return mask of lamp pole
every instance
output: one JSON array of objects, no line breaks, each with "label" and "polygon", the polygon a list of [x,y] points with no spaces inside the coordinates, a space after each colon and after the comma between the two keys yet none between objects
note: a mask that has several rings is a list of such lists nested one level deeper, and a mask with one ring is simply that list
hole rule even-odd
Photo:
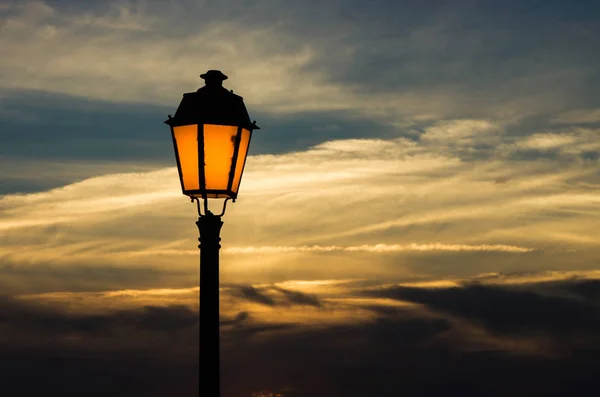
[{"label": "lamp pole", "polygon": [[[185,93],[174,117],[169,116],[165,123],[170,126],[182,193],[197,202],[199,218],[196,223],[199,229],[200,239],[199,348],[199,394],[203,397],[220,397],[219,284],[219,260],[221,220],[228,200],[236,201],[253,131],[259,129],[255,121],[251,121],[242,98],[221,85],[228,77],[218,70],[211,70],[199,76],[205,80],[205,86],[194,92]],[[209,211],[208,199],[224,199],[222,214],[216,215]],[[204,212],[201,211],[200,199],[204,204]]]},{"label": "lamp pole", "polygon": [[199,242],[200,254],[200,270],[199,341],[199,363],[200,367],[199,380],[200,396],[213,397],[220,396],[220,347],[219,328],[219,266],[220,232],[223,223],[220,216],[215,215],[210,211],[203,215],[200,215],[196,223],[200,234]]}]

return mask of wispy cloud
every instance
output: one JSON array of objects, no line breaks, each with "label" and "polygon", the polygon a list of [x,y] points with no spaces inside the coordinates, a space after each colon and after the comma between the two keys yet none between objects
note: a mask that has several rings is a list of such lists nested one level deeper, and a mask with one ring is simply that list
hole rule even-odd
[{"label": "wispy cloud", "polygon": [[[358,277],[377,274],[401,278],[417,272],[441,271],[419,263],[433,256],[456,262],[463,254],[504,267],[493,259],[498,254],[530,253],[512,257],[525,271],[584,263],[598,247],[596,209],[600,201],[595,189],[597,163],[586,159],[586,149],[596,145],[592,130],[565,131],[566,136],[543,135],[510,138],[510,143],[498,145],[493,151],[476,143],[483,136],[503,136],[505,127],[484,120],[456,120],[438,124],[423,133],[424,139],[354,139],[325,142],[306,151],[249,157],[239,202],[229,207],[223,234],[223,280],[254,281],[263,277],[273,281],[289,278],[340,277],[342,272]],[[194,277],[197,264],[195,208],[181,196],[175,169],[168,168],[148,172],[126,173],[101,176],[39,193],[2,196],[0,229],[6,236],[0,254],[8,263],[62,266],[104,266],[186,270]],[[524,147],[561,148],[541,161],[524,158],[515,163],[511,158]],[[443,146],[438,142],[447,128],[462,137]],[[341,266],[318,267],[323,254],[330,254]],[[360,264],[367,254],[378,265],[367,268]],[[453,262],[452,267],[469,273],[468,265]],[[476,155],[469,162],[461,159],[468,150]]]},{"label": "wispy cloud", "polygon": [[[147,8],[133,5],[128,6],[111,3],[104,10],[86,11],[64,8],[58,9],[41,2],[34,2],[15,7],[2,27],[0,42],[6,61],[2,65],[2,75],[11,77],[0,80],[0,84],[6,89],[38,89],[110,101],[147,102],[173,105],[180,94],[199,84],[196,67],[213,68],[217,65],[232,65],[227,72],[235,76],[233,88],[243,87],[244,94],[259,106],[266,104],[310,108],[315,108],[323,103],[311,104],[311,99],[322,97],[324,101],[343,97],[340,88],[323,83],[323,77],[316,72],[301,71],[315,56],[315,49],[280,29],[278,25],[258,26],[243,24],[236,20],[209,20],[186,28],[186,12],[178,7],[162,7],[161,15],[151,14]],[[296,84],[299,77],[306,80],[309,84]],[[179,23],[180,29],[173,31],[173,23]]]},{"label": "wispy cloud", "polygon": [[476,245],[454,244],[442,244],[438,243],[428,244],[413,244],[404,245],[392,244],[383,244],[352,246],[321,246],[317,245],[309,246],[273,246],[251,247],[231,247],[224,250],[225,253],[238,254],[274,253],[301,252],[363,252],[380,253],[413,251],[418,252],[436,251],[459,252],[463,251],[468,252],[496,252],[524,253],[534,251],[533,248],[505,245]]}]

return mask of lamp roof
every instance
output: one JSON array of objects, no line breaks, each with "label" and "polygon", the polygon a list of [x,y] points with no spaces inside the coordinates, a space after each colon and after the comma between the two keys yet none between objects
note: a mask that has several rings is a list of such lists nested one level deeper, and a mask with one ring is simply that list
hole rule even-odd
[{"label": "lamp roof", "polygon": [[249,115],[243,101],[242,97],[235,94],[222,86],[222,82],[228,78],[225,74],[218,70],[210,70],[199,76],[205,80],[205,85],[195,92],[185,93],[174,117],[170,116],[166,123],[173,127],[178,126],[194,124],[210,124],[239,126],[251,130],[259,129],[255,122],[251,122]]}]

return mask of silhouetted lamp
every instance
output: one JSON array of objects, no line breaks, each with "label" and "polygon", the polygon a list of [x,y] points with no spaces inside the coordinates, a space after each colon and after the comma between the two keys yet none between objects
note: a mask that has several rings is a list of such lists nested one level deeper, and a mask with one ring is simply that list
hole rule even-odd
[{"label": "silhouetted lamp", "polygon": [[[255,122],[251,122],[242,98],[222,86],[222,82],[228,77],[217,70],[210,70],[201,76],[205,81],[205,86],[194,92],[184,94],[181,102],[174,116],[165,121],[171,128],[177,166],[183,193],[197,203],[199,217],[197,223],[200,233],[200,370],[199,394],[204,397],[218,397],[220,392],[219,377],[219,259],[221,219],[229,199],[234,201],[237,197],[253,130],[259,129]],[[208,208],[208,199],[224,199],[223,210],[220,215],[214,215]],[[202,213],[200,203],[201,198],[204,204],[204,213]]]}]

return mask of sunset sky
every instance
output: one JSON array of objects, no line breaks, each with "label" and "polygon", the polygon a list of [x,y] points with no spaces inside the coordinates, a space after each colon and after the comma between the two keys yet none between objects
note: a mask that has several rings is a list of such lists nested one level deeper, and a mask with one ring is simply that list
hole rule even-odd
[{"label": "sunset sky", "polygon": [[71,395],[183,397],[197,393],[198,267],[196,208],[181,193],[166,116],[174,113],[183,93],[203,86],[199,74],[217,68],[230,77],[223,85],[243,97],[251,116],[262,128],[254,133],[237,203],[228,206],[221,238],[223,397],[247,397],[260,390],[278,391],[286,396],[428,396],[457,394],[463,396],[581,396],[598,386],[600,355],[600,193],[600,3],[593,1],[403,1],[397,0],[203,1],[12,1],[0,0],[0,373],[0,388],[22,388],[15,396],[37,395],[39,388]]}]

